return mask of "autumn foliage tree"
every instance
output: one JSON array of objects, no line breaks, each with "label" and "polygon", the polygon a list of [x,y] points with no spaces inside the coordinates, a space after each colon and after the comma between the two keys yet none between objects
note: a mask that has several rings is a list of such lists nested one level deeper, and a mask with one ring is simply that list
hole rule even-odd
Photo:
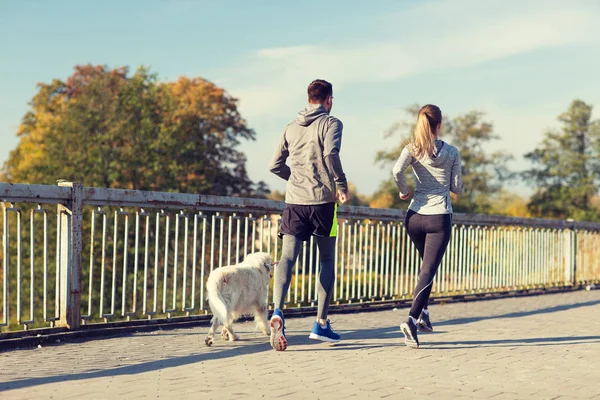
[{"label": "autumn foliage tree", "polygon": [[237,109],[237,101],[223,89],[203,79],[180,77],[174,82],[159,82],[156,75],[141,67],[131,76],[126,67],[111,69],[105,66],[75,66],[74,74],[64,81],[56,79],[49,83],[40,83],[17,133],[21,140],[4,166],[4,179],[13,182],[55,184],[57,179],[81,182],[89,186],[226,195],[263,196],[266,189],[263,183],[254,184],[248,177],[245,165],[246,158],[237,148],[242,140],[255,140],[255,132],[249,128]]},{"label": "autumn foliage tree", "polygon": [[[144,190],[171,191],[219,195],[264,196],[267,191],[263,183],[254,184],[247,175],[245,156],[237,149],[242,141],[255,139],[255,132],[249,128],[237,109],[237,101],[223,89],[203,79],[181,77],[173,82],[160,82],[156,75],[141,67],[131,75],[126,67],[113,69],[103,66],[75,66],[74,73],[64,81],[56,79],[49,83],[40,83],[17,132],[20,141],[4,165],[0,180],[18,183],[55,184],[58,179],[80,182],[87,186]],[[129,275],[122,275],[127,287],[132,287],[134,280],[134,249],[124,247],[121,234],[111,237],[116,247],[128,251],[111,255],[116,262],[107,261],[107,269],[129,262]],[[101,270],[84,268],[82,272],[83,282],[93,282],[95,288],[89,300],[87,292],[82,293],[82,303],[92,300],[95,318],[99,318]],[[16,324],[16,310],[17,276],[10,267],[8,277],[10,313],[10,324]],[[34,273],[38,282],[44,271],[42,248],[39,227],[33,238],[36,242]],[[36,324],[44,326],[41,313],[45,287],[37,284],[34,289]],[[91,216],[83,220],[83,254],[90,254]],[[30,250],[30,232],[25,228],[21,244],[23,254],[28,255]],[[56,224],[50,223],[45,233],[50,239],[57,236]],[[25,216],[34,204],[18,204]],[[56,282],[50,278],[47,293],[53,293]],[[56,209],[45,205],[51,222]],[[155,229],[150,229],[147,241],[154,243]],[[23,283],[23,297],[29,298],[29,286]],[[16,254],[14,238],[10,243],[9,254]],[[56,248],[50,245],[48,257],[54,259]],[[16,238],[16,225],[11,222],[11,237]],[[170,280],[175,272],[165,267],[165,274]],[[129,229],[128,239],[132,244],[135,232]],[[29,282],[29,271],[24,271],[23,282]],[[175,249],[175,243],[171,237],[168,248]],[[120,307],[120,296],[117,290],[116,307]],[[110,213],[113,209],[105,207],[104,212]],[[48,309],[54,310],[51,300]],[[89,206],[84,212],[92,211]]]}]

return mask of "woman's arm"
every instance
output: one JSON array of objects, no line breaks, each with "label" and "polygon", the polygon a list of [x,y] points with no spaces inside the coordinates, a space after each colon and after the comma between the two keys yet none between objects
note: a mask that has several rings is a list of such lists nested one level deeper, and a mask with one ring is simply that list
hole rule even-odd
[{"label": "woman's arm", "polygon": [[410,189],[406,182],[405,175],[405,171],[408,166],[412,163],[413,159],[412,155],[411,155],[409,150],[406,146],[402,151],[400,156],[398,160],[394,166],[392,171],[394,179],[399,190],[401,198],[406,198],[410,193]]},{"label": "woman's arm", "polygon": [[451,192],[457,195],[461,194],[463,190],[462,174],[461,169],[461,160],[460,155],[457,150],[457,153],[451,170],[450,189]]}]

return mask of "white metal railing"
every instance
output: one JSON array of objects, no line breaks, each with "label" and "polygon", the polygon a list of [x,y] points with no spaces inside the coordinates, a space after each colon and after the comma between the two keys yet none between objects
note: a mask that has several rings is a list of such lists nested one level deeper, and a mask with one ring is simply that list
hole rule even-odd
[{"label": "white metal railing", "polygon": [[[277,235],[284,203],[268,200],[112,189],[88,188],[76,183],[63,183],[58,186],[30,185],[0,183],[0,197],[3,203],[3,247],[0,274],[2,288],[0,330],[19,330],[55,326],[78,330],[81,324],[99,324],[122,321],[202,315],[208,314],[203,283],[213,269],[238,262],[249,252],[268,251],[277,259],[281,251],[281,242]],[[440,297],[546,288],[575,287],[600,280],[600,224],[558,220],[526,219],[491,216],[454,214],[453,219],[453,237],[435,280],[432,297]],[[409,299],[416,282],[420,260],[404,229],[404,211],[343,206],[339,208],[336,274],[333,303],[340,304]],[[318,269],[318,251],[313,241],[308,241],[295,267],[286,307],[298,309],[316,304],[316,276]]]}]

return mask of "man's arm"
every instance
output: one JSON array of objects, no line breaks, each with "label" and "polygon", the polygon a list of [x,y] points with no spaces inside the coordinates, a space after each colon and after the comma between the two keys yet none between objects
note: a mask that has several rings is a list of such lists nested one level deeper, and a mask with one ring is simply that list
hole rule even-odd
[{"label": "man's arm", "polygon": [[324,136],[324,160],[327,167],[333,176],[336,185],[339,191],[345,194],[348,194],[348,186],[346,177],[343,170],[341,160],[339,154],[341,147],[341,143],[343,124],[338,119],[333,118],[329,121],[329,125]]},{"label": "man's arm", "polygon": [[291,175],[291,171],[289,167],[286,163],[287,158],[289,155],[288,144],[285,137],[285,131],[282,136],[281,140],[276,150],[269,167],[270,171],[281,178],[287,181]]}]

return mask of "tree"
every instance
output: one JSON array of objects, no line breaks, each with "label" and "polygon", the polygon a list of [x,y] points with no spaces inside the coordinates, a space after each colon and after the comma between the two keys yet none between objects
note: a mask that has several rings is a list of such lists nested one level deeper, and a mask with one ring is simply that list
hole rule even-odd
[{"label": "tree", "polygon": [[[55,184],[58,178],[81,182],[88,186],[112,187],[145,190],[155,190],[222,195],[265,196],[269,191],[263,182],[252,183],[246,173],[244,155],[236,149],[242,140],[252,140],[256,137],[237,110],[237,101],[223,89],[200,78],[179,78],[176,82],[159,83],[156,75],[141,67],[131,76],[126,68],[109,69],[103,66],[76,66],[73,75],[64,81],[57,79],[48,84],[40,83],[17,133],[21,140],[4,166],[3,181]],[[11,322],[15,323],[16,276],[12,271],[9,277]],[[35,249],[35,277],[43,273],[42,249],[38,228]],[[133,283],[134,248],[128,247],[129,274],[124,278],[129,288]],[[83,281],[100,282],[100,268],[95,268],[92,277],[88,268],[82,270]],[[30,232],[23,230],[22,254],[29,254]],[[34,294],[37,304],[42,304],[44,286],[36,285]],[[95,313],[94,318],[98,318],[99,291],[94,291],[92,297]],[[45,233],[50,239],[57,236],[56,224],[50,223]],[[36,204],[18,204],[24,216]],[[111,238],[118,248],[124,248],[121,234]],[[83,240],[83,254],[90,254],[90,240]],[[90,233],[90,218],[83,221],[83,232]],[[156,231],[150,228],[147,240],[153,244]],[[116,265],[123,265],[124,254],[118,252]],[[56,246],[48,248],[50,260],[55,256]],[[132,244],[136,233],[130,229],[128,240]],[[202,265],[208,266],[210,257],[220,257],[207,254]],[[171,236],[168,246],[173,250],[176,242]],[[11,236],[17,234],[14,222],[10,227]],[[13,240],[8,251],[15,255],[15,244]],[[43,324],[42,316],[36,315],[37,324]],[[49,207],[49,221],[56,212]],[[168,269],[164,272],[171,279],[173,271]],[[115,298],[117,309],[121,301],[118,294]],[[100,240],[99,231],[95,231],[96,240]],[[83,293],[83,300],[87,301],[87,293]],[[24,295],[30,294],[25,287]],[[105,212],[113,211],[107,206]],[[26,271],[23,276],[29,278]]]},{"label": "tree", "polygon": [[[393,124],[384,134],[384,138],[389,138],[393,136],[399,135],[400,139],[397,145],[388,150],[381,150],[376,153],[375,163],[388,170],[391,176],[391,168],[398,159],[405,145],[407,144],[411,134],[415,128],[415,123],[420,107],[415,104],[405,108],[406,113],[411,117],[411,122],[404,121],[400,121]],[[379,188],[372,196],[368,206],[375,208],[406,208],[410,200],[400,200],[398,190],[393,178],[390,177],[380,183]],[[414,187],[414,182],[412,173],[407,169],[405,174],[408,184]]]},{"label": "tree", "polygon": [[452,120],[448,134],[451,142],[456,144],[459,149],[462,161],[462,172],[465,191],[452,206],[456,212],[480,213],[491,213],[491,198],[502,190],[504,184],[514,176],[506,167],[507,163],[513,157],[504,151],[487,152],[485,148],[489,143],[500,138],[493,131],[493,125],[489,122],[483,121],[483,112],[472,111]]},{"label": "tree", "polygon": [[282,192],[278,190],[273,190],[275,191],[272,191],[268,194],[267,199],[277,201],[284,201],[285,199],[285,192],[286,191]]},{"label": "tree", "polygon": [[523,177],[536,190],[527,206],[533,215],[541,217],[584,219],[585,220],[599,220],[599,214],[594,208],[594,197],[597,193],[600,174],[600,121],[592,119],[592,106],[580,100],[574,100],[567,111],[557,118],[562,124],[561,129],[547,131],[543,140],[535,150],[526,154],[525,158],[533,164],[531,169],[524,171]]},{"label": "tree", "polygon": [[528,218],[532,216],[527,206],[527,200],[517,194],[509,192],[505,190],[502,190],[491,198],[491,208],[490,213],[497,215],[501,215],[515,217]]},{"label": "tree", "polygon": [[351,182],[348,182],[348,189],[351,197],[350,200],[344,205],[353,206],[366,206],[370,203],[369,202],[368,196],[359,193],[357,188],[356,185]]},{"label": "tree", "polygon": [[[484,113],[473,111],[451,120],[444,119],[441,137],[445,136],[450,143],[454,143],[459,149],[462,161],[462,172],[465,191],[452,205],[455,212],[482,213],[489,213],[492,207],[490,198],[501,191],[504,182],[512,177],[511,172],[507,169],[506,164],[512,157],[504,151],[489,152],[484,148],[490,142],[499,139],[494,133],[492,124],[483,120]],[[399,145],[388,151],[378,151],[375,161],[383,167],[390,168],[395,163],[414,130],[415,123],[397,122],[386,132],[385,138],[399,134],[400,138]],[[398,192],[393,180],[389,179],[383,182],[371,201],[371,207],[382,206],[398,208],[406,206],[407,202],[401,201],[398,197]],[[414,122],[420,109],[419,105],[413,105],[405,109]]]},{"label": "tree", "polygon": [[[369,206],[373,208],[404,208],[408,205],[410,200],[401,200],[399,197],[399,193],[396,185],[392,178],[381,182],[376,192],[372,196],[369,202]],[[408,176],[407,179],[408,182]]]},{"label": "tree", "polygon": [[223,89],[203,79],[181,77],[175,82],[159,83],[156,75],[141,67],[130,77],[126,67],[111,70],[104,66],[75,66],[75,72],[65,82],[56,79],[49,84],[41,83],[17,132],[20,141],[4,166],[4,178],[9,181],[54,184],[58,178],[81,182],[88,186],[113,187],[144,190],[174,191],[221,195],[264,195],[268,190],[263,183],[253,184],[247,175],[244,155],[236,149],[242,140],[255,140],[255,134],[237,111],[237,101]]}]

